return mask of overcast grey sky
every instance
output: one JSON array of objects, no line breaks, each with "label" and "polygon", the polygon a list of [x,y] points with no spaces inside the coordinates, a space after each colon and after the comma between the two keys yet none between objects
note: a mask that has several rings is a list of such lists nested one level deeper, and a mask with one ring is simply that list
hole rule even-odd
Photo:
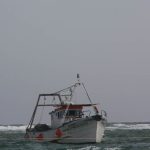
[{"label": "overcast grey sky", "polygon": [[93,0],[73,0],[75,1],[67,0],[60,1],[56,0],[0,0],[0,124],[23,123],[28,123],[39,93],[54,92],[75,82],[76,73],[80,73],[82,81],[84,82],[93,101],[101,103],[102,108],[106,110],[108,114],[108,121],[150,121],[150,31],[150,0],[111,0],[107,1]]}]

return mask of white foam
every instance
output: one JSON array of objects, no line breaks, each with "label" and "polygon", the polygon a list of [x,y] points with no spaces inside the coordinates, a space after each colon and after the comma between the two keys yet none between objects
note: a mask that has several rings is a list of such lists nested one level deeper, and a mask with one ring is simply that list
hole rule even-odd
[{"label": "white foam", "polygon": [[100,150],[100,148],[95,146],[88,146],[83,148],[77,149],[80,150]]},{"label": "white foam", "polygon": [[130,124],[116,123],[117,124],[112,124],[112,126],[109,126],[105,128],[108,130],[114,130],[118,129],[127,130],[137,130],[150,129],[150,124],[144,123]]},{"label": "white foam", "polygon": [[[79,150],[101,150],[101,147],[91,146],[87,146],[85,147],[77,149]],[[120,148],[116,147],[112,148],[104,148],[104,150],[122,150]],[[74,150],[72,149],[66,149],[69,150]]]},{"label": "white foam", "polygon": [[103,150],[122,150],[120,148],[116,147],[112,148],[106,148]]},{"label": "white foam", "polygon": [[27,126],[28,125],[15,126],[12,125],[4,126],[1,125],[0,127],[0,131],[25,131],[25,130]]}]

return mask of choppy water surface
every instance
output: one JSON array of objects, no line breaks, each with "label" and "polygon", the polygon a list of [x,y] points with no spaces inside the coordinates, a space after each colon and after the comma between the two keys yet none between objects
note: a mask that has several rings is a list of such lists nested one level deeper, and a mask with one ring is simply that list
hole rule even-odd
[{"label": "choppy water surface", "polygon": [[150,150],[150,123],[111,123],[106,127],[105,136],[101,144],[79,144],[81,145],[73,144],[58,144],[46,142],[40,142],[42,143],[27,141],[24,139],[24,135],[26,126],[0,126],[0,150]]}]

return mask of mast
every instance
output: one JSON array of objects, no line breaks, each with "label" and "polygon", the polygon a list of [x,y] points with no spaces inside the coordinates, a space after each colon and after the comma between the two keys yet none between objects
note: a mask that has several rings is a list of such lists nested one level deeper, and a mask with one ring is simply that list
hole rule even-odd
[{"label": "mast", "polygon": [[80,86],[80,76],[81,75],[77,74],[77,82]]}]

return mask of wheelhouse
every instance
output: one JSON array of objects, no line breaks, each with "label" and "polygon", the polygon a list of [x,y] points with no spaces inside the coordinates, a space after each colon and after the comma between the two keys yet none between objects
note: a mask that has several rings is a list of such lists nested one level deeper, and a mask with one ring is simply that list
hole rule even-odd
[{"label": "wheelhouse", "polygon": [[81,105],[65,105],[61,106],[57,108],[53,111],[50,113],[51,117],[51,123],[52,127],[56,127],[62,125],[64,123],[71,121],[76,120],[80,118],[82,118],[83,114],[82,110],[83,108],[83,106]]}]

